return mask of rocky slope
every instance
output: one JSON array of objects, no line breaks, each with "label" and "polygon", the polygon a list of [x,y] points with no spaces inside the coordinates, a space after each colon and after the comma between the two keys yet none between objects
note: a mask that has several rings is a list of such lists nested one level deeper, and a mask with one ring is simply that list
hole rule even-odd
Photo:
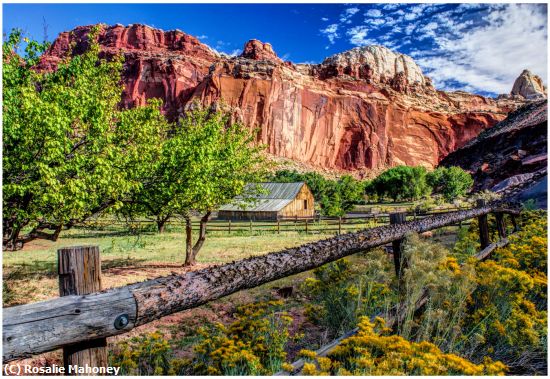
[{"label": "rocky slope", "polygon": [[[194,100],[207,104],[222,102],[233,110],[234,118],[259,131],[257,140],[267,145],[270,153],[321,168],[351,170],[359,174],[371,172],[399,164],[434,166],[444,157],[501,120],[521,102],[517,97],[491,99],[462,92],[448,93],[436,90],[411,58],[379,46],[362,47],[329,57],[322,64],[312,65],[283,62],[275,53],[271,45],[255,40],[247,42],[240,57],[231,57],[216,52],[195,38],[177,30],[167,32],[136,24],[128,26],[101,26],[99,40],[103,54],[109,56],[122,53],[126,59],[123,77],[125,88],[123,103],[127,106],[138,106],[155,97],[163,99],[165,112],[170,119],[177,119]],[[75,44],[74,54],[81,52],[87,45],[87,35],[91,27],[87,26],[60,34],[41,62],[41,69],[54,69],[57,63],[70,52],[71,43]]]},{"label": "rocky slope", "polygon": [[528,104],[511,113],[506,119],[490,129],[485,131],[462,148],[455,151],[442,160],[441,165],[450,166],[459,166],[471,172],[474,176],[476,189],[488,189],[509,196],[515,195],[521,198],[528,196],[540,198],[546,205],[547,162],[547,104],[546,99]]}]

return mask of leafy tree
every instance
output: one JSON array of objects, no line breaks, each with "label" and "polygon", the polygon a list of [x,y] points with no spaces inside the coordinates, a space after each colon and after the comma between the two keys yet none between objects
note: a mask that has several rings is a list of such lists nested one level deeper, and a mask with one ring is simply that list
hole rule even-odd
[{"label": "leafy tree", "polygon": [[99,47],[96,41],[97,33],[97,28],[90,35],[90,48],[81,55],[64,59],[55,72],[40,72],[32,69],[47,46],[29,40],[23,56],[17,54],[22,36],[19,30],[12,31],[3,44],[3,244],[5,249],[18,249],[25,243],[38,238],[56,240],[63,227],[69,227],[110,207],[119,207],[125,195],[141,185],[140,179],[145,169],[152,162],[158,148],[164,120],[157,102],[145,107],[131,110],[121,110],[118,106],[122,93],[120,78],[122,59],[117,57],[108,62],[99,58]]},{"label": "leafy tree", "polygon": [[435,193],[440,193],[448,201],[452,201],[458,197],[466,195],[471,190],[473,183],[473,179],[470,173],[467,172],[461,168],[456,166],[449,167],[440,167],[429,173],[428,173],[426,178],[428,183],[433,189]]},{"label": "leafy tree", "polygon": [[426,180],[427,171],[424,167],[418,166],[414,167],[406,166],[396,166],[385,171],[372,181],[369,187],[377,193],[381,197],[390,197],[394,202],[400,200],[416,200],[431,193],[431,189]]},{"label": "leafy tree", "polygon": [[[185,265],[195,265],[196,257],[206,238],[206,227],[213,210],[241,195],[248,198],[253,193],[245,193],[245,187],[247,183],[260,181],[265,177],[267,165],[264,154],[262,154],[263,146],[253,146],[254,135],[241,124],[229,122],[229,114],[201,107],[196,103],[192,110],[188,111],[163,142],[159,159],[151,166],[150,173],[151,180],[136,191],[122,211],[129,213],[143,213],[155,216],[160,232],[166,221],[175,215],[184,216],[186,227],[186,252]],[[199,236],[193,244],[192,214],[200,214]]]},{"label": "leafy tree", "polygon": [[345,175],[336,181],[327,179],[320,174],[315,172],[299,173],[293,170],[279,170],[270,179],[276,182],[305,182],[311,190],[315,199],[321,206],[322,213],[327,216],[341,216],[353,208],[354,204],[361,200],[364,191],[363,184],[349,175]]}]

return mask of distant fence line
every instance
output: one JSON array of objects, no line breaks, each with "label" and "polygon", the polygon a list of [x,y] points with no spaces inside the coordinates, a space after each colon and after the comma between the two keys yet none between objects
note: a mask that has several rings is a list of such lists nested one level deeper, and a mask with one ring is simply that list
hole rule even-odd
[{"label": "distant fence line", "polygon": [[[214,218],[207,225],[207,232],[224,232],[228,234],[246,232],[250,233],[259,232],[279,234],[283,232],[300,232],[308,234],[331,233],[340,234],[344,232],[351,231],[388,224],[390,223],[390,213],[360,213],[349,213],[343,217],[329,217],[318,215],[311,217],[282,217],[275,220],[221,220]],[[76,227],[102,230],[111,226],[117,226],[122,225],[138,227],[156,227],[155,220],[149,219],[108,219],[104,218],[86,222]],[[453,208],[443,208],[426,212],[405,212],[407,221],[414,221],[421,218],[454,211],[468,210],[470,207],[457,207]],[[171,225],[183,223],[174,217],[165,223]],[[199,227],[199,220],[193,220],[191,225]]]}]

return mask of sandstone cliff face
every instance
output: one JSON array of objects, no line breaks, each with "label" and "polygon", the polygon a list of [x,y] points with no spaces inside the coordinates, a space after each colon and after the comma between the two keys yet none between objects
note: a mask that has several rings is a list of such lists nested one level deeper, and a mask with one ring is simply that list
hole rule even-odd
[{"label": "sandstone cliff face", "polygon": [[[296,65],[278,58],[270,45],[254,40],[247,42],[240,57],[231,57],[218,54],[195,38],[178,31],[165,32],[142,25],[122,26],[101,26],[99,40],[103,54],[107,56],[122,53],[126,59],[124,75],[125,91],[123,102],[126,106],[140,106],[151,98],[163,98],[165,114],[175,120],[193,100],[208,104],[223,102],[233,110],[235,119],[243,122],[252,129],[258,128],[258,141],[266,144],[270,153],[327,169],[355,171],[359,175],[399,164],[434,166],[444,157],[501,120],[517,106],[517,100],[507,99],[494,100],[462,92],[447,93],[435,90],[411,58],[379,46],[357,48],[328,58],[319,65]],[[66,55],[72,42],[76,42],[75,55],[84,50],[90,27],[80,27],[69,33],[62,33],[42,59],[41,68],[52,69]]]}]

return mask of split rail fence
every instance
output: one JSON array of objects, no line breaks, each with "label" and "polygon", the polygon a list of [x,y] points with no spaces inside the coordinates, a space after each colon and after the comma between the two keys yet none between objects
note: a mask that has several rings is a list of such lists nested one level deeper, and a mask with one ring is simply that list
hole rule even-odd
[{"label": "split rail fence", "polygon": [[474,218],[479,219],[481,248],[486,249],[490,246],[487,214],[495,213],[500,238],[505,238],[506,228],[503,214],[510,214],[513,225],[517,229],[515,217],[520,213],[517,209],[502,203],[485,204],[482,200],[476,208],[430,216],[407,222],[405,213],[391,215],[392,224],[344,234],[292,248],[186,273],[181,275],[172,275],[112,289],[101,291],[101,271],[99,251],[97,247],[72,247],[58,251],[60,297],[51,300],[5,308],[3,314],[3,363],[41,353],[63,348],[65,366],[72,365],[102,367],[107,366],[106,338],[128,332],[134,328],[182,310],[190,309],[242,290],[251,288],[321,266],[349,255],[392,243],[397,273],[401,273],[399,266],[402,240],[411,232],[420,233],[459,223]]}]

